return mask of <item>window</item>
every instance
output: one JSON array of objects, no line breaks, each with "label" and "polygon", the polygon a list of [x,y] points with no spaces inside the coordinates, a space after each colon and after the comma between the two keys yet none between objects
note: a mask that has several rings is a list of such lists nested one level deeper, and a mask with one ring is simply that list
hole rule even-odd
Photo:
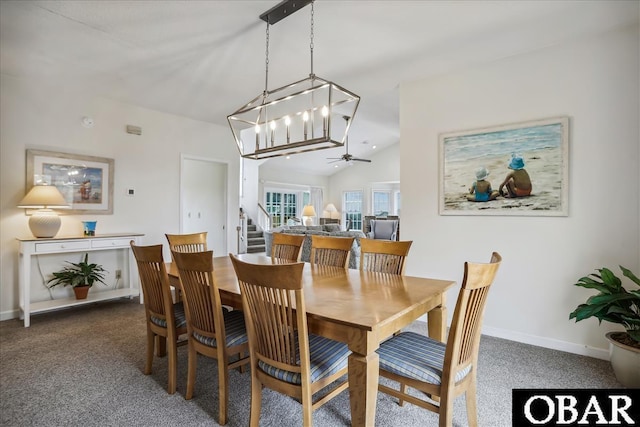
[{"label": "window", "polygon": [[[292,191],[287,192],[281,191],[267,191],[265,194],[265,208],[272,218],[272,227],[276,227],[287,224],[290,219],[299,218],[298,212],[301,212],[303,205],[309,203],[310,196],[309,192],[298,191],[300,192]],[[300,205],[297,203],[301,201]]]},{"label": "window", "polygon": [[384,190],[373,190],[372,195],[372,210],[374,215],[378,217],[383,216],[388,216],[391,212],[391,195],[390,191]]},{"label": "window", "polygon": [[394,193],[395,202],[394,215],[400,216],[401,206],[401,198],[400,191],[396,190]]},{"label": "window", "polygon": [[362,209],[363,195],[362,191],[348,191],[343,193],[343,208],[345,219],[348,229],[355,229],[362,230]]}]

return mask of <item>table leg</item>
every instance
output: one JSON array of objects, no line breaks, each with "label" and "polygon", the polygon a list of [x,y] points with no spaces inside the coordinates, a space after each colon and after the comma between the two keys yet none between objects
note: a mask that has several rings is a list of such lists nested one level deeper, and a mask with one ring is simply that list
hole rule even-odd
[{"label": "table leg", "polygon": [[354,352],[349,356],[348,366],[349,388],[351,411],[351,425],[355,427],[358,426],[373,426],[375,422],[376,407],[378,387],[379,371],[379,356],[374,350],[370,353],[365,355]]},{"label": "table leg", "polygon": [[446,332],[447,312],[444,298],[445,298],[444,293],[442,297],[443,299],[441,305],[433,309],[428,312],[428,334],[430,338],[436,339],[442,342],[446,342]]}]

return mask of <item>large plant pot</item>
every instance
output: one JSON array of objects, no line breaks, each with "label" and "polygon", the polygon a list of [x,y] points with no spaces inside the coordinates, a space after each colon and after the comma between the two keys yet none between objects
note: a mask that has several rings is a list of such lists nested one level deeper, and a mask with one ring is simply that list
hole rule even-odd
[{"label": "large plant pot", "polygon": [[74,286],[73,289],[77,300],[78,299],[86,299],[90,288],[90,286]]},{"label": "large plant pot", "polygon": [[610,332],[605,335],[610,343],[610,360],[617,379],[623,386],[633,388],[640,388],[640,350],[636,348],[621,343],[612,338],[611,336],[620,332]]}]

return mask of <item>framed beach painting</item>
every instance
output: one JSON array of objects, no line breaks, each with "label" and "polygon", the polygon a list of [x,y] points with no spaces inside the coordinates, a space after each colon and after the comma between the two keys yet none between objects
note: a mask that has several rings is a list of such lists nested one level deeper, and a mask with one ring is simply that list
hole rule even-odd
[{"label": "framed beach painting", "polygon": [[569,117],[563,116],[471,130],[439,134],[440,173],[439,214],[447,215],[568,216],[568,165]]},{"label": "framed beach painting", "polygon": [[73,214],[113,214],[113,206],[114,160],[107,158],[28,149],[27,154],[26,182],[28,191],[33,185],[40,184],[56,185],[72,209],[60,210],[60,213]]}]

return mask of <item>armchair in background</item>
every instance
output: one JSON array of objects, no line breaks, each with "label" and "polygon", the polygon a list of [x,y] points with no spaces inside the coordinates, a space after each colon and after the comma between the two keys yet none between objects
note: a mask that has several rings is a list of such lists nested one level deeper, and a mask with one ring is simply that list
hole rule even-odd
[{"label": "armchair in background", "polygon": [[385,240],[389,240],[396,241],[398,238],[398,229],[399,221],[386,219],[387,220],[371,219],[370,222],[371,231],[367,232],[367,237],[372,239]]}]

